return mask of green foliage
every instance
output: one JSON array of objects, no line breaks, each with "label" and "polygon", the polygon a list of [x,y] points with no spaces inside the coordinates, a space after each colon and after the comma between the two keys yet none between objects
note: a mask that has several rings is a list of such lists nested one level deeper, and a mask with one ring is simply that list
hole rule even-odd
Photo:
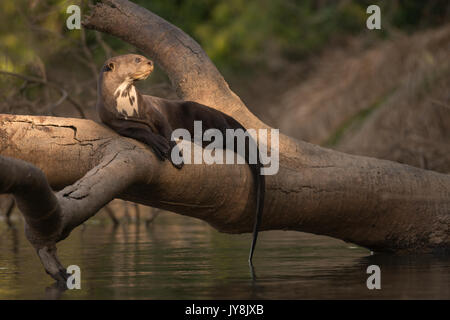
[{"label": "green foliage", "polygon": [[[18,0],[4,0],[0,2],[0,11],[2,15],[0,19],[0,69],[19,72],[23,71],[29,63],[42,63],[45,58],[54,54],[59,54],[74,43],[79,36],[78,32],[66,32],[65,21],[67,15],[65,11],[70,2],[66,0],[52,0],[40,1]],[[78,2],[76,1],[71,1],[70,4]]]},{"label": "green foliage", "polygon": [[[260,67],[268,64],[271,59],[296,60],[316,53],[333,40],[340,39],[348,35],[365,32],[366,9],[369,4],[379,4],[382,9],[382,24],[388,30],[395,28],[410,30],[445,23],[449,16],[449,0],[422,1],[418,0],[394,0],[390,1],[356,0],[198,0],[135,0],[137,4],[147,8],[183,29],[200,43],[219,68],[235,72],[250,67]],[[0,60],[0,69],[23,71],[25,65],[36,62],[37,57],[46,62],[50,56],[64,54],[71,47],[80,46],[81,31],[68,31],[65,27],[66,9],[69,4],[82,4],[85,13],[87,0],[70,1],[66,0],[1,0],[0,5],[0,49],[3,54]],[[86,44],[92,48],[94,60],[99,63],[104,60],[104,53],[99,47],[94,33],[89,30],[86,34]],[[132,51],[132,47],[113,37],[105,36],[105,40],[110,47],[118,53]],[[388,36],[388,31],[384,30],[380,35]]]},{"label": "green foliage", "polygon": [[[184,0],[145,1],[141,0],[136,2],[163,17],[186,31],[200,43],[214,62],[222,68],[230,68],[235,71],[245,66],[259,66],[275,58],[297,60],[314,53],[327,45],[331,39],[367,31],[365,24],[367,18],[366,9],[369,4],[378,4],[382,9],[383,25],[407,29],[444,23],[449,14],[448,0],[427,1],[411,0],[374,1],[370,0],[324,0],[320,1],[314,0]],[[378,36],[386,36],[388,31],[384,30]]]}]

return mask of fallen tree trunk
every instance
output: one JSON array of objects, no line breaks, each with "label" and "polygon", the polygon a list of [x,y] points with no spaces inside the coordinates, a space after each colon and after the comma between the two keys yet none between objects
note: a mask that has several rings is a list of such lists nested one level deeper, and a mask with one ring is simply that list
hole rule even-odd
[{"label": "fallen tree trunk", "polygon": [[[44,209],[34,212],[34,208],[42,205],[42,200],[35,197],[18,202],[27,224],[27,237],[36,248],[47,271],[57,280],[61,280],[61,266],[56,257],[56,243],[68,236],[71,230],[88,219],[113,198],[120,198],[172,211],[204,220],[220,231],[232,233],[251,232],[254,218],[254,193],[251,174],[247,165],[187,165],[179,172],[166,161],[161,163],[144,145],[131,139],[121,137],[105,127],[88,120],[47,117],[0,115],[0,155],[27,161],[42,170],[52,188],[61,190],[55,193],[59,209]],[[375,251],[402,252],[426,252],[450,249],[450,176],[388,161],[350,155],[330,150],[280,135],[279,148],[280,171],[275,175],[266,177],[266,198],[261,230],[294,230],[326,235],[352,242]],[[111,0],[96,4],[84,25],[119,37],[143,50],[164,68],[181,98],[196,101],[218,109],[234,117],[249,129],[270,128],[252,114],[238,97],[230,89],[218,71],[197,43],[177,28],[150,12],[126,0]],[[11,167],[20,170],[31,170],[29,164],[3,157],[0,168],[0,180],[6,179],[11,173]],[[20,195],[14,187],[24,182],[17,178],[14,183],[5,182],[0,185],[2,193],[13,193],[17,199]],[[52,228],[32,223],[33,219],[49,219],[50,215],[57,219]],[[45,189],[43,182],[33,184],[30,190]],[[49,195],[49,205],[55,200]]]},{"label": "fallen tree trunk", "polygon": [[[441,247],[438,242],[448,248],[450,232],[450,177],[390,162],[346,155],[281,136],[280,141],[280,170],[277,175],[267,177],[266,207],[262,229],[293,229],[329,235],[354,242],[378,250],[418,249],[428,247]],[[233,93],[221,75],[199,45],[185,33],[154,14],[126,0],[108,0],[96,5],[84,23],[86,27],[112,34],[138,47],[154,59],[168,74],[177,92],[182,99],[196,101],[216,108],[232,116],[249,128],[270,128],[249,111],[238,96]],[[245,228],[228,227],[222,223],[213,223],[220,230],[234,232],[250,231],[250,224]],[[426,220],[433,225],[432,229],[418,227]],[[252,221],[251,210],[246,209],[246,221]],[[410,225],[415,225],[413,233]],[[396,230],[390,229],[393,224]]]}]

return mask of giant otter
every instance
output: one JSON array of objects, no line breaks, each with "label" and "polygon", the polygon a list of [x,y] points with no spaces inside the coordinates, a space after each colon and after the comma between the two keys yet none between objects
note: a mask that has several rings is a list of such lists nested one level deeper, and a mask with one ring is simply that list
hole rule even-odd
[{"label": "giant otter", "polygon": [[[146,95],[141,95],[134,86],[135,81],[146,79],[154,69],[153,62],[141,55],[129,54],[111,58],[107,60],[101,70],[98,83],[98,91],[97,110],[101,120],[119,134],[136,139],[150,146],[160,160],[170,159],[174,166],[180,169],[183,164],[175,164],[170,156],[172,149],[177,147],[176,142],[171,139],[173,129],[182,128],[187,129],[194,138],[194,121],[201,121],[203,131],[210,129],[218,129],[226,137],[226,129],[239,129],[246,130],[240,123],[233,118],[217,110],[195,102],[187,101],[170,100]],[[256,194],[256,213],[254,225],[253,236],[249,257],[249,263],[251,264],[256,243],[264,205],[265,178],[259,173],[262,167],[258,147],[257,149],[256,164],[250,164],[249,157],[249,143],[257,143],[251,138],[246,140],[246,151],[244,156],[253,174]],[[227,149],[227,145],[224,138],[223,148]]]}]

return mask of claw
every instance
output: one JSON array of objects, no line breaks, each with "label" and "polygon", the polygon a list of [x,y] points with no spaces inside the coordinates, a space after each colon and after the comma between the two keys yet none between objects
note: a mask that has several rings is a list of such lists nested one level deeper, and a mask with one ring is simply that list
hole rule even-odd
[{"label": "claw", "polygon": [[181,164],[176,164],[172,161],[171,160],[172,165],[177,169],[179,170],[182,169],[183,165],[184,167],[184,162],[179,163]]}]

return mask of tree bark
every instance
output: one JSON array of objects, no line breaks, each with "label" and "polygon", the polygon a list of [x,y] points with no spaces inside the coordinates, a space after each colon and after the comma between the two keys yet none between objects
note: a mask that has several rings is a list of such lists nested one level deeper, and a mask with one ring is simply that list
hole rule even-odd
[{"label": "tree bark", "polygon": [[[113,198],[119,198],[168,210],[204,220],[220,231],[232,233],[252,232],[254,217],[254,193],[251,173],[247,165],[185,165],[181,171],[176,170],[168,161],[160,162],[147,147],[137,141],[119,136],[103,126],[88,120],[48,117],[0,115],[0,193],[13,193],[26,220],[28,238],[37,250],[46,270],[56,279],[62,281],[61,264],[57,261],[55,244],[69,235],[70,231],[88,219]],[[331,236],[378,251],[419,253],[450,249],[450,176],[388,161],[345,154],[279,135],[280,169],[277,175],[266,176],[266,198],[261,230],[295,230]],[[198,44],[179,29],[152,13],[128,1],[122,0],[109,0],[97,4],[84,22],[84,26],[114,35],[138,47],[154,59],[167,72],[181,99],[196,101],[218,109],[234,117],[249,129],[270,128],[251,113],[239,98],[232,92],[223,78]],[[28,183],[24,176],[30,170],[37,178]],[[23,197],[22,184],[30,191]],[[41,222],[51,218],[51,224]],[[5,157],[20,159],[31,164]],[[51,192],[49,186],[59,192]]]}]

